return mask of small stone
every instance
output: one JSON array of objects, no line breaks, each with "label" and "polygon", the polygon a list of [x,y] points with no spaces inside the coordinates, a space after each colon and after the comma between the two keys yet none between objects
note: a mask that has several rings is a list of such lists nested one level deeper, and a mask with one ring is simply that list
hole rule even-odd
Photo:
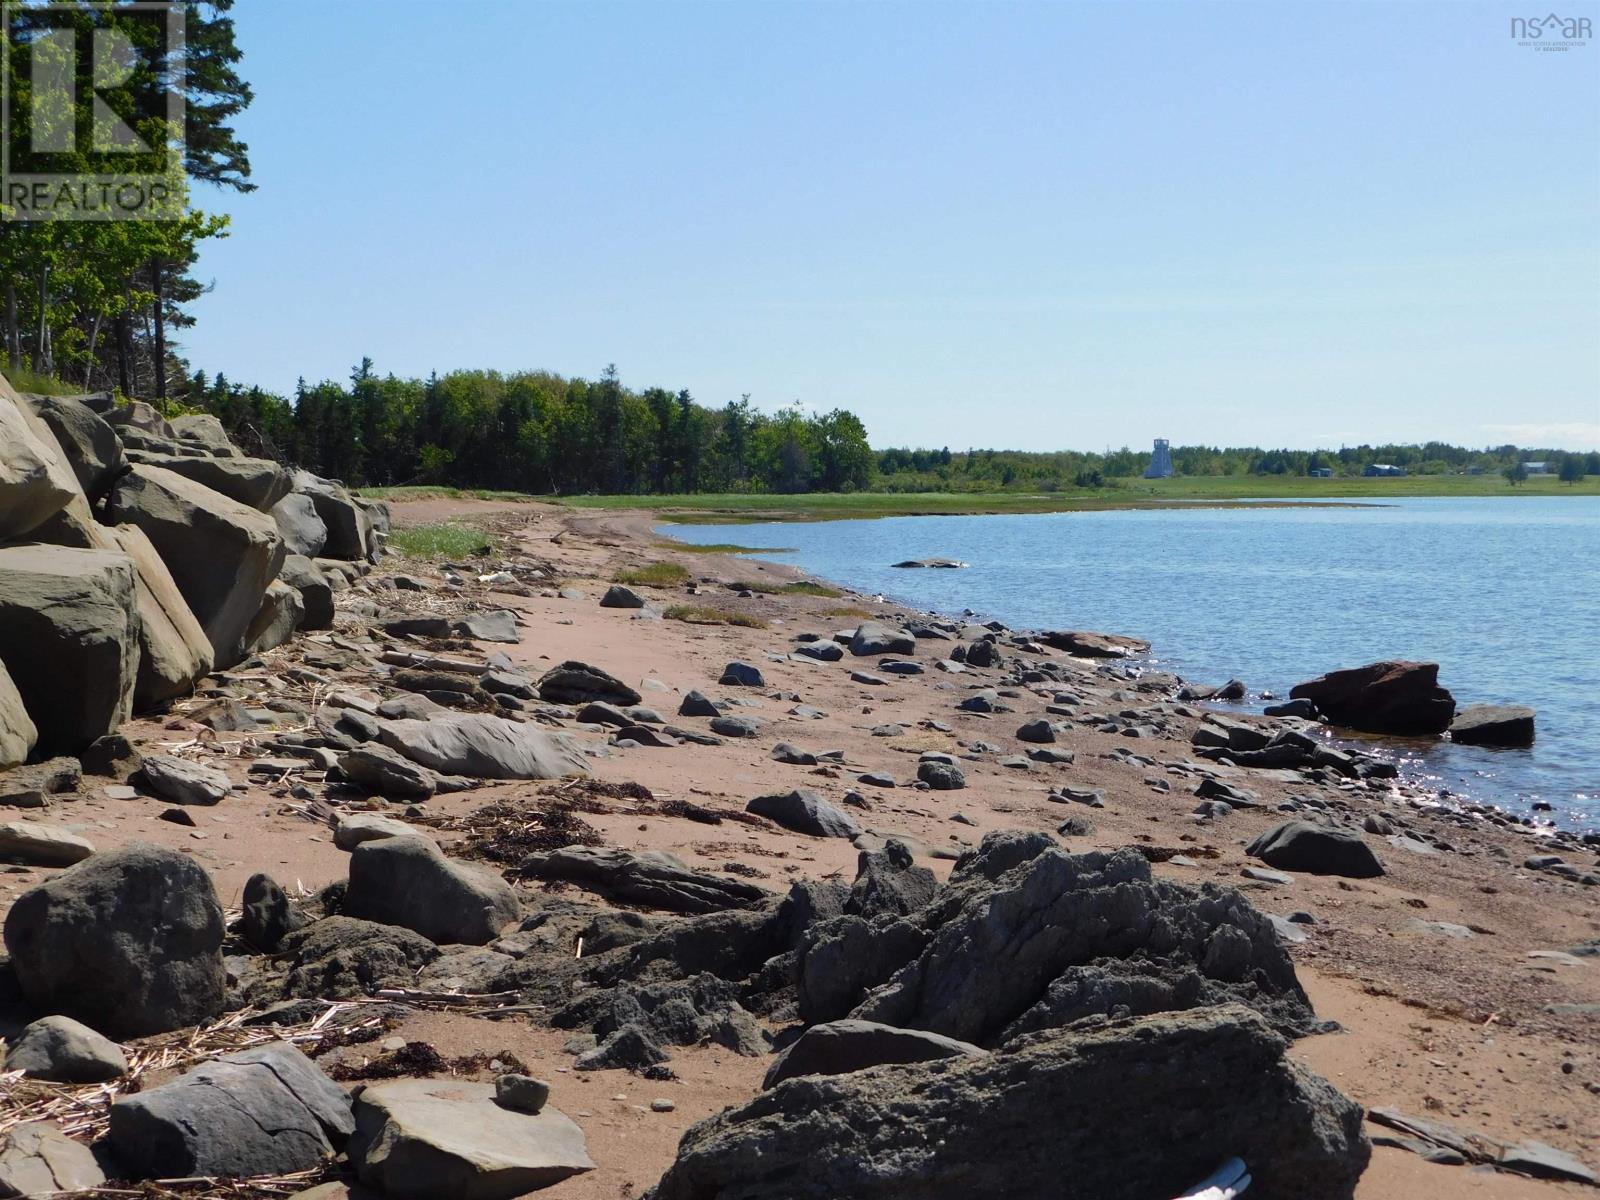
[{"label": "small stone", "polygon": [[653,1112],[662,1113],[666,1113],[674,1111],[676,1107],[676,1102],[668,1098],[655,1098],[650,1102],[650,1107]]},{"label": "small stone", "polygon": [[495,1103],[509,1110],[531,1114],[538,1114],[548,1101],[550,1090],[549,1082],[517,1073],[509,1073],[498,1076],[495,1081]]}]

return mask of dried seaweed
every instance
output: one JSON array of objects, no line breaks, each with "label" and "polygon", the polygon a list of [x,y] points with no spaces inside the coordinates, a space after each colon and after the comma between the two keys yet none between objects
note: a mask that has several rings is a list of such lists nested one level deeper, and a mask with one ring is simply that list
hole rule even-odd
[{"label": "dried seaweed", "polygon": [[479,1053],[451,1058],[444,1057],[432,1044],[422,1041],[409,1041],[399,1048],[360,1063],[337,1063],[327,1068],[327,1074],[336,1081],[344,1082],[417,1076],[464,1075],[490,1070],[493,1063],[499,1065],[493,1068],[503,1072],[529,1073],[527,1065],[515,1055],[507,1052],[493,1054]]},{"label": "dried seaweed", "polygon": [[457,816],[421,819],[417,822],[444,831],[464,833],[463,839],[450,848],[455,857],[485,861],[505,866],[518,866],[530,855],[574,845],[598,846],[605,843],[601,833],[576,814],[575,806],[559,801],[536,807],[502,800]]}]

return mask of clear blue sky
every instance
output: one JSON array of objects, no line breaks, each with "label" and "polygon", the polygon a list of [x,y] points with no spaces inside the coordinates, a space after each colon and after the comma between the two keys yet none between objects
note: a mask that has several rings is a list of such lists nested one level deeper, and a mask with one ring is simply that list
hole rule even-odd
[{"label": "clear blue sky", "polygon": [[[848,406],[864,418],[874,444],[1098,449],[1166,436],[1177,442],[1306,446],[1401,439],[1600,447],[1600,39],[1562,54],[1520,48],[1508,31],[1527,3],[671,3],[536,3],[531,0],[243,0],[235,15],[256,102],[242,120],[259,192],[199,199],[234,216],[233,236],[205,251],[199,274],[216,282],[184,344],[195,366],[287,392],[298,376],[343,378],[363,354],[383,372],[536,367],[591,377],[614,361],[628,385],[684,387],[712,406],[750,392],[758,405]],[[1600,4],[1560,4],[1600,28]]]}]

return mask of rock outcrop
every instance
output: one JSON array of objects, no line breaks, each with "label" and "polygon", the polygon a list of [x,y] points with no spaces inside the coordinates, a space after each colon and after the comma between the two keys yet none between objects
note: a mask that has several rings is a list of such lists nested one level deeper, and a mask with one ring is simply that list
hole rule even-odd
[{"label": "rock outcrop", "polygon": [[1290,697],[1312,701],[1318,712],[1333,724],[1360,731],[1403,736],[1428,736],[1441,734],[1450,728],[1456,705],[1450,693],[1438,684],[1438,663],[1387,661],[1332,672],[1292,687]]},{"label": "rock outcrop", "polygon": [[26,761],[38,739],[38,732],[4,663],[0,659],[0,770]]},{"label": "rock outcrop", "polygon": [[354,848],[343,912],[351,917],[402,926],[441,944],[484,944],[494,939],[505,926],[517,918],[520,911],[516,896],[496,871],[448,859],[434,842],[420,837],[397,837],[365,841]]},{"label": "rock outcrop", "polygon": [[450,715],[423,720],[411,719],[385,723],[380,734],[383,745],[430,769],[448,775],[461,775],[490,779],[555,779],[591,773],[574,740],[565,734],[553,734],[493,716],[473,715]]},{"label": "rock outcrop", "polygon": [[79,493],[77,481],[52,437],[39,437],[34,425],[36,419],[7,381],[0,377],[0,542],[23,538],[61,510]]},{"label": "rock outcrop", "polygon": [[1535,710],[1524,706],[1479,704],[1468,706],[1457,713],[1449,727],[1450,739],[1459,744],[1504,747],[1531,747],[1535,740]]}]

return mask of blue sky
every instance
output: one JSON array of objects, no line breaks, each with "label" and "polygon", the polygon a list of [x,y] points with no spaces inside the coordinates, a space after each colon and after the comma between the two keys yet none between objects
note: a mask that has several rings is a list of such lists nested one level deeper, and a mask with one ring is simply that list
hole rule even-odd
[{"label": "blue sky", "polygon": [[[322,4],[245,1],[235,13],[256,102],[242,120],[259,192],[199,197],[235,217],[232,237],[205,250],[199,274],[215,282],[184,345],[195,366],[287,392],[297,378],[343,377],[363,354],[397,375],[463,367],[542,368],[590,377],[614,361],[629,385],[683,387],[714,406],[749,392],[758,405],[848,406],[864,418],[874,443],[1082,449],[1172,441],[1303,446],[1395,440],[1600,446],[1600,39],[1561,54],[1518,46],[1509,23],[1527,4],[1419,3],[535,3],[530,0],[343,0]],[[1561,8],[1600,26],[1600,3]]]}]

